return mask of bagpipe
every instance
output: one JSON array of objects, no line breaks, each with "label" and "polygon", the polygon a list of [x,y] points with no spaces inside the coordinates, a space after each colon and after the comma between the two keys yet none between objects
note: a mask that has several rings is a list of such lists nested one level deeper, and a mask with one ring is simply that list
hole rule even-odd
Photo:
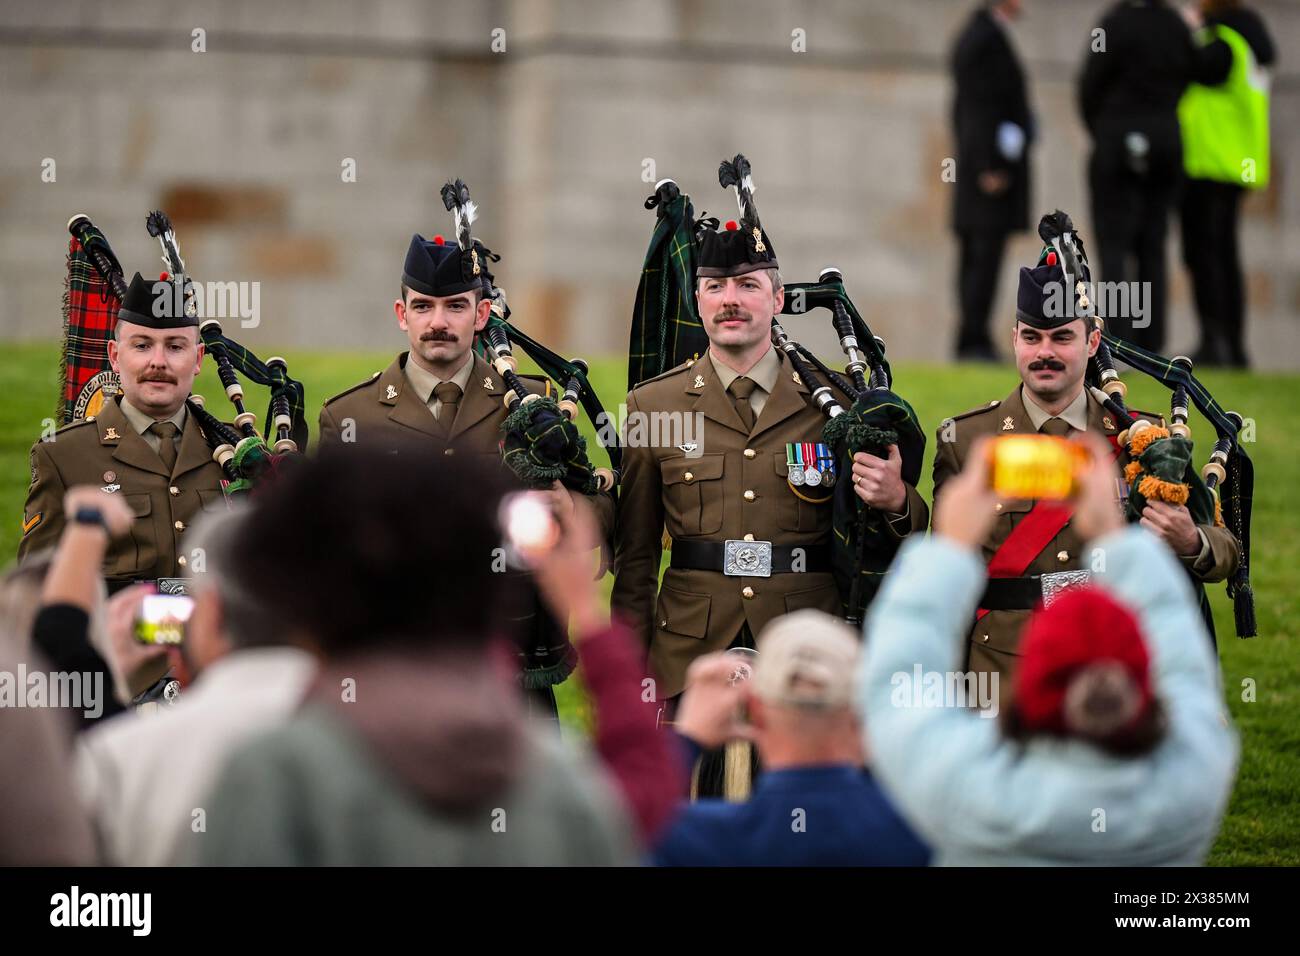
[{"label": "bagpipe", "polygon": [[[1249,579],[1250,529],[1254,479],[1253,465],[1238,439],[1245,420],[1238,412],[1224,410],[1193,374],[1193,362],[1184,356],[1166,358],[1124,341],[1105,329],[1103,317],[1097,315],[1091,271],[1083,245],[1068,215],[1058,210],[1043,217],[1037,230],[1044,243],[1038,264],[1061,264],[1068,293],[1064,298],[1080,317],[1093,317],[1102,333],[1095,356],[1089,360],[1085,383],[1120,422],[1130,423],[1116,438],[1131,457],[1124,476],[1130,487],[1126,507],[1127,520],[1138,521],[1148,499],[1187,506],[1194,523],[1227,527],[1240,543],[1241,557],[1237,570],[1227,581],[1227,592],[1233,600],[1236,630],[1239,637],[1255,637],[1257,629],[1252,588]],[[1126,405],[1127,386],[1118,375],[1116,359],[1171,389],[1169,424],[1165,426],[1141,418]],[[1193,464],[1193,448],[1189,423],[1189,400],[1210,423],[1217,435],[1209,459],[1198,474]]]},{"label": "bagpipe", "polygon": [[[789,480],[794,493],[809,501],[832,501],[832,568],[847,621],[859,624],[902,540],[888,531],[886,515],[860,501],[850,481],[835,481],[835,473],[850,476],[854,455],[861,452],[887,459],[889,445],[899,446],[903,480],[914,487],[920,479],[926,438],[913,408],[895,392],[884,341],[873,333],[848,295],[839,269],[827,267],[815,283],[786,283],[782,315],[803,315],[819,307],[827,310],[847,362],[843,373],[833,370],[788,334],[777,317],[772,318],[772,339],[809,391],[809,402],[828,418],[821,437],[836,462],[832,468],[813,468],[812,476],[792,463]],[[718,226],[717,218],[696,218],[690,199],[670,178],[658,182],[644,208],[656,210],[656,222],[637,291],[629,352],[629,389],[685,361],[699,357],[708,347],[708,338],[698,314],[695,296],[695,258],[700,231]],[[749,165],[742,155],[719,165],[719,184],[735,189],[743,216],[757,224]]]},{"label": "bagpipe", "polygon": [[[285,359],[276,356],[263,363],[254,353],[225,336],[216,317],[202,320],[198,330],[206,351],[216,363],[218,376],[236,412],[232,427],[207,411],[202,396],[190,395],[186,401],[224,474],[226,495],[239,495],[252,489],[284,460],[307,446],[304,387],[289,376]],[[74,216],[69,222],[70,241],[65,299],[65,344],[62,371],[63,422],[94,414],[103,401],[120,391],[120,382],[107,361],[106,345],[115,328],[118,309],[128,289],[124,271],[102,231],[85,215]],[[188,315],[199,318],[193,283],[186,273],[173,227],[164,212],[154,210],[146,219],[147,232],[160,242],[165,269],[158,281],[167,284],[166,294]],[[255,426],[256,416],[245,408],[240,375],[271,390],[264,430],[259,434]]]},{"label": "bagpipe", "polygon": [[[507,386],[504,402],[509,412],[501,427],[503,461],[524,485],[547,490],[558,480],[564,487],[585,495],[616,491],[622,450],[598,396],[588,378],[588,364],[580,358],[566,360],[522,332],[510,320],[511,314],[504,290],[496,286],[491,273],[485,267],[480,272],[485,297],[491,304],[488,322],[476,336],[473,350],[492,365]],[[481,250],[485,259],[499,259],[470,235],[476,211],[467,186],[459,179],[442,187],[441,194],[446,209],[453,214],[458,244],[462,250]],[[557,385],[559,399],[530,392],[518,372],[514,349],[516,345]],[[581,408],[597,428],[597,436],[610,461],[610,467],[595,468],[588,454],[586,441],[575,424]]]}]

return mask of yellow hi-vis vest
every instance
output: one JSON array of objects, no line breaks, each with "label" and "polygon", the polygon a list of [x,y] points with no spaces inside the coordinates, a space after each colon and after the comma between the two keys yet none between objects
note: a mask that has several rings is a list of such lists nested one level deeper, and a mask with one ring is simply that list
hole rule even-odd
[{"label": "yellow hi-vis vest", "polygon": [[1250,44],[1237,32],[1219,23],[1199,32],[1198,39],[1202,44],[1212,42],[1216,35],[1232,50],[1232,65],[1227,79],[1218,86],[1190,85],[1179,103],[1178,113],[1182,136],[1185,173],[1190,178],[1235,183],[1249,189],[1261,189],[1267,186],[1269,177],[1269,77],[1267,71],[1258,65]]}]

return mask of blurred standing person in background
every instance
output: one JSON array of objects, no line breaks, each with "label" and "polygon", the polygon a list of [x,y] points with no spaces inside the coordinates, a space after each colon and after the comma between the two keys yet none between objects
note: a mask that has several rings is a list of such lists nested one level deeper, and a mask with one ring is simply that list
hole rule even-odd
[{"label": "blurred standing person in background", "polygon": [[1244,286],[1237,240],[1239,207],[1245,189],[1266,189],[1269,179],[1269,69],[1276,58],[1274,44],[1260,16],[1237,0],[1203,0],[1198,7],[1185,11],[1193,28],[1205,27],[1195,38],[1202,44],[1224,43],[1232,55],[1222,82],[1217,85],[1192,84],[1185,93],[1178,107],[1187,180],[1181,206],[1183,256],[1191,277],[1200,332],[1200,346],[1193,360],[1198,365],[1249,366],[1244,344],[1245,306]]},{"label": "blurred standing person in background", "polygon": [[[303,705],[287,722],[235,752],[207,799],[207,836],[191,844],[200,863],[227,865],[594,865],[633,862],[633,838],[624,806],[601,768],[570,750],[543,724],[528,721],[517,689],[511,616],[524,592],[519,576],[499,572],[507,480],[498,465],[422,453],[428,444],[417,439],[397,451],[371,446],[323,453],[267,488],[237,532],[228,573],[242,592],[322,663]],[[421,495],[420,507],[411,507],[412,491]],[[445,554],[430,542],[446,542]]]},{"label": "blurred standing person in background", "polygon": [[1021,14],[1021,0],[981,3],[955,42],[951,58],[956,91],[953,106],[953,123],[957,145],[957,183],[953,211],[953,226],[961,244],[958,283],[960,327],[956,353],[959,360],[995,361],[996,355],[987,329],[1007,236],[1028,226],[1029,173],[1028,148],[1033,136],[1033,122],[1029,107],[1023,69],[1009,38],[1008,25]]},{"label": "blurred standing person in background", "polygon": [[1112,6],[1091,35],[1079,86],[1079,106],[1094,143],[1088,171],[1093,221],[1100,249],[1101,276],[1106,282],[1141,282],[1128,315],[1107,315],[1108,331],[1156,353],[1164,349],[1166,300],[1165,244],[1168,212],[1176,197],[1182,171],[1182,152],[1177,107],[1190,82],[1219,82],[1227,50],[1220,44],[1198,47],[1181,15],[1162,0],[1122,0]]}]

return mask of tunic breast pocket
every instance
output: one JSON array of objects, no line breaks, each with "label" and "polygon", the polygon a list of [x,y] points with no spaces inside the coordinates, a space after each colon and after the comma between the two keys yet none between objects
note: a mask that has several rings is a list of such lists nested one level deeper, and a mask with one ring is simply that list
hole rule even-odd
[{"label": "tunic breast pocket", "polygon": [[666,517],[670,532],[677,527],[683,535],[699,535],[716,533],[723,525],[723,493],[722,486],[724,454],[705,454],[697,458],[674,458],[660,462]]},{"label": "tunic breast pocket", "polygon": [[779,528],[788,531],[811,533],[825,533],[831,528],[831,503],[832,491],[821,485],[811,487],[802,486],[796,491],[789,483],[788,479],[790,474],[787,455],[783,452],[774,455],[775,474],[779,477],[776,494],[776,520]]},{"label": "tunic breast pocket", "polygon": [[135,574],[148,575],[158,561],[158,547],[152,512],[152,496],[148,494],[131,494],[123,497],[135,517],[131,528],[130,545],[124,545],[121,565],[106,569],[106,573],[113,575]]}]

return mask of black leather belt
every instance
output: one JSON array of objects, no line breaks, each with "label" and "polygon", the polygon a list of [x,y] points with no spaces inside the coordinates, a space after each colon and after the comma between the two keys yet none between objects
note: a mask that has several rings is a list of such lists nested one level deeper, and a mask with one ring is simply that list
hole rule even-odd
[{"label": "black leather belt", "polygon": [[1049,603],[1063,588],[1087,582],[1089,572],[1077,570],[1019,577],[1001,577],[988,579],[985,590],[977,606],[990,611],[1003,610],[1030,610],[1042,603]]},{"label": "black leather belt", "polygon": [[[670,566],[677,569],[702,570],[734,574],[727,570],[727,544],[721,541],[690,541],[673,539]],[[815,573],[831,571],[831,559],[829,546],[823,545],[801,546],[784,546],[772,545],[768,542],[749,542],[754,545],[770,545],[771,556],[770,573],[796,573],[795,562],[799,564],[798,571]]]}]

